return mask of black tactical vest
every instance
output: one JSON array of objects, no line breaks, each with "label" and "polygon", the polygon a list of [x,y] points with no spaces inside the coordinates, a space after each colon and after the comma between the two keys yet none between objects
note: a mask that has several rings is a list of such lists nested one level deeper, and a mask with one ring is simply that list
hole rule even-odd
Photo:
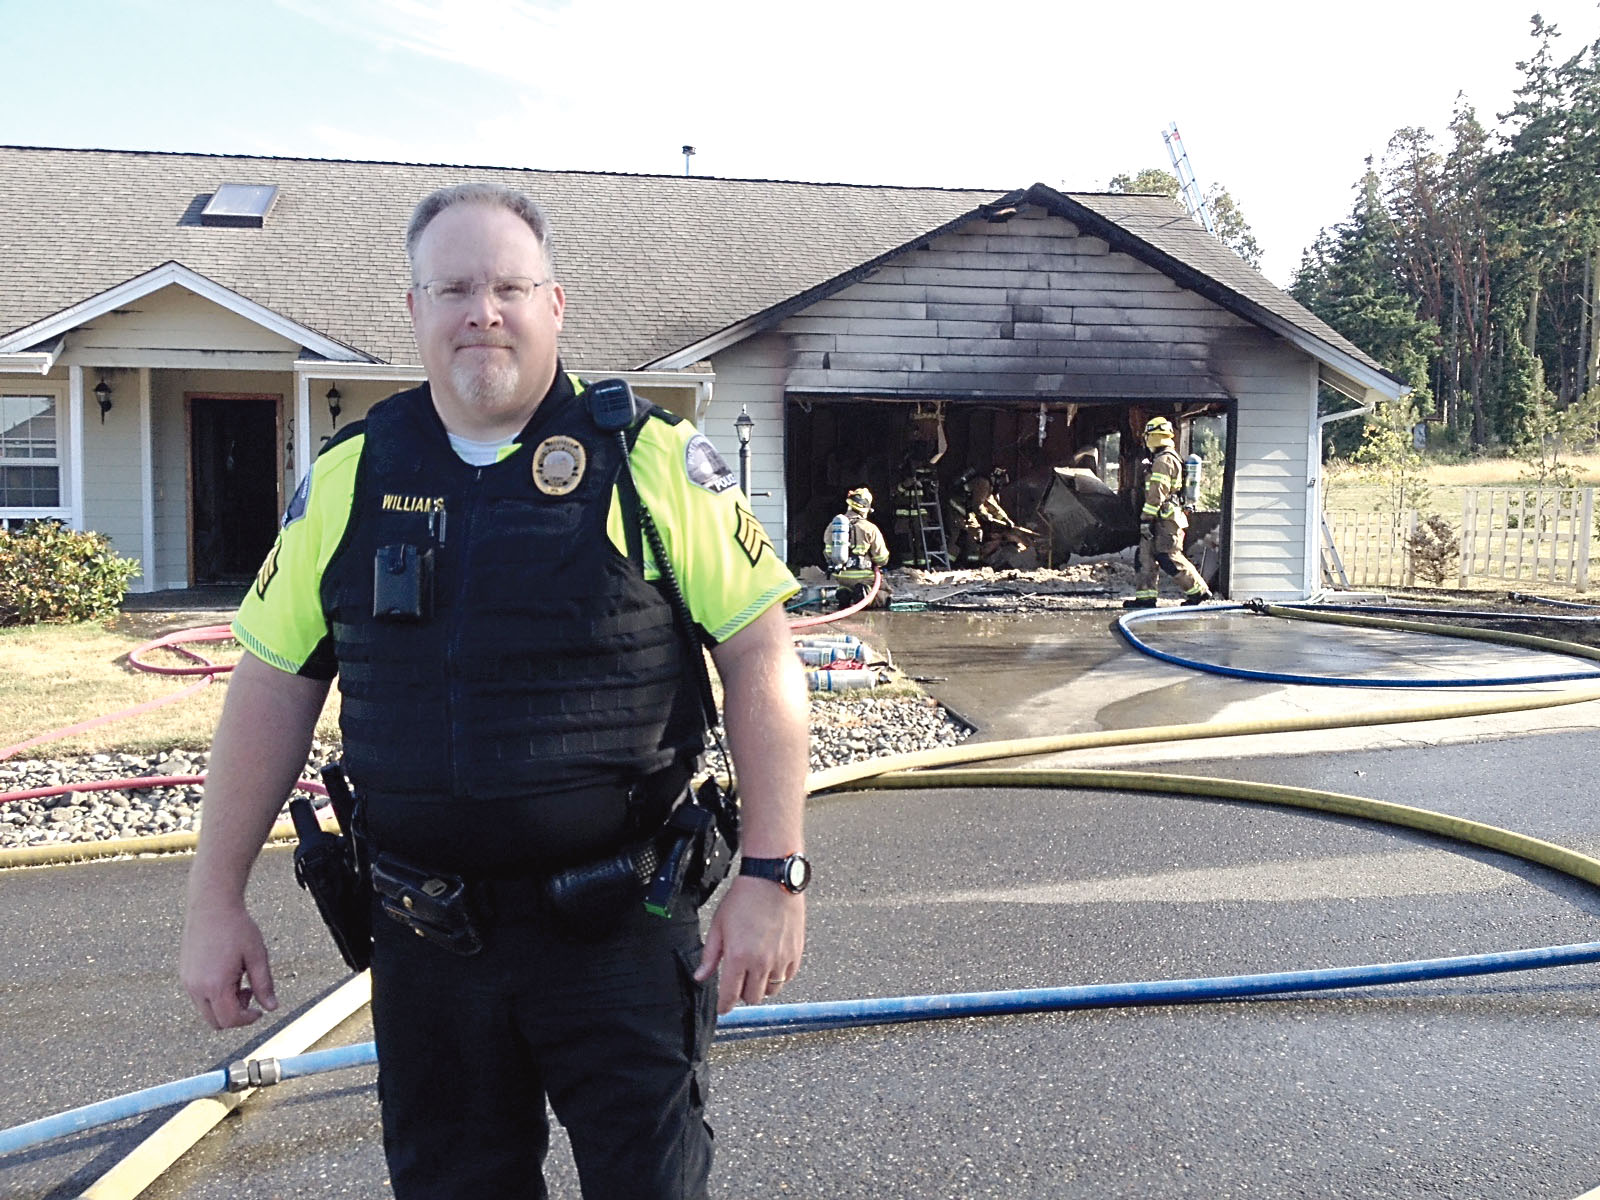
[{"label": "black tactical vest", "polygon": [[[560,374],[511,453],[493,466],[471,467],[454,453],[425,386],[385,399],[368,414],[349,527],[323,577],[322,596],[338,662],[345,761],[376,845],[448,869],[578,861],[613,848],[632,834],[629,786],[700,753],[703,730],[681,633],[663,596],[607,537],[606,520],[624,454],[615,435],[601,433],[565,375]],[[400,569],[409,557],[422,578],[423,603],[417,619],[374,616],[378,573]],[[581,456],[582,470],[573,487],[572,463]]]}]

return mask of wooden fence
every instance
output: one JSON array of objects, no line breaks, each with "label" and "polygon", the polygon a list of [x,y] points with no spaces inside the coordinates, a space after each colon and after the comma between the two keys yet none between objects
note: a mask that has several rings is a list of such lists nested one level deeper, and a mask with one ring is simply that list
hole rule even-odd
[{"label": "wooden fence", "polygon": [[[1337,510],[1327,512],[1325,529],[1337,558],[1337,564],[1325,552],[1323,566],[1324,583],[1331,586],[1384,587],[1411,587],[1414,582],[1409,539],[1415,533],[1416,513],[1410,510],[1399,515]],[[1337,571],[1342,565],[1342,579]]]},{"label": "wooden fence", "polygon": [[[1463,494],[1459,533],[1459,564],[1453,574],[1460,588],[1513,585],[1587,591],[1594,552],[1594,489],[1496,487],[1467,489]],[[1433,582],[1418,573],[1412,547],[1419,520],[1415,510],[1389,515],[1330,509],[1325,516],[1324,583],[1336,586],[1409,587]]]},{"label": "wooden fence", "polygon": [[1593,544],[1594,489],[1520,488],[1475,488],[1464,493],[1461,532],[1461,587],[1470,586],[1469,580],[1482,579],[1500,582],[1541,584],[1587,590]]}]

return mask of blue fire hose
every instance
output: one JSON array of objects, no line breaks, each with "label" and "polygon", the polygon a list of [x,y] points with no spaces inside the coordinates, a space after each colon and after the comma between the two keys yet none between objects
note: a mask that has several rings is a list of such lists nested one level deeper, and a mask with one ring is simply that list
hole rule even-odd
[{"label": "blue fire hose", "polygon": [[[717,1031],[744,1039],[834,1029],[937,1020],[1126,1006],[1226,1001],[1273,995],[1364,987],[1584,964],[1600,961],[1600,941],[1514,951],[1383,964],[1257,974],[953,994],[910,996],[758,1006],[737,1009],[719,1019]],[[16,1152],[73,1134],[171,1106],[231,1091],[230,1079],[251,1070],[253,1087],[376,1063],[375,1043],[370,1041],[278,1059],[258,1060],[133,1092],[0,1131],[0,1154]]]},{"label": "blue fire hose", "polygon": [[[1489,630],[1364,615],[1360,609],[1353,606],[1272,605],[1253,600],[1246,604],[1210,605],[1204,608],[1149,609],[1121,614],[1114,623],[1119,634],[1135,649],[1158,660],[1216,675],[1281,684],[1399,689],[1418,689],[1524,685],[1600,678],[1600,667],[1590,667],[1585,670],[1483,678],[1395,678],[1364,676],[1336,676],[1262,670],[1232,666],[1159,650],[1141,637],[1134,627],[1173,621],[1190,621],[1213,614],[1250,612],[1262,615],[1446,636],[1511,645],[1571,657],[1600,658],[1586,647],[1574,643]],[[1517,614],[1491,614],[1503,620],[1550,620]],[[1472,613],[1479,618],[1490,614]]]}]

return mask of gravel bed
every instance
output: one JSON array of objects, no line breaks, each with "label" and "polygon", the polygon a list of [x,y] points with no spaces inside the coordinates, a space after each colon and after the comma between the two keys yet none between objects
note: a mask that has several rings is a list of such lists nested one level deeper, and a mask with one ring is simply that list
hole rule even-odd
[{"label": "gravel bed", "polygon": [[[96,841],[176,833],[196,828],[201,790],[196,784],[148,788],[80,792],[0,802],[0,849],[44,844]],[[814,698],[811,703],[811,767],[813,771],[855,761],[958,743],[972,731],[935,703],[918,697],[874,697],[869,695]],[[72,783],[205,774],[209,757],[206,752],[172,751],[149,756],[109,753],[69,759],[14,760],[0,763],[0,795]],[[323,764],[338,757],[338,746],[314,743],[305,776],[312,779]]]}]

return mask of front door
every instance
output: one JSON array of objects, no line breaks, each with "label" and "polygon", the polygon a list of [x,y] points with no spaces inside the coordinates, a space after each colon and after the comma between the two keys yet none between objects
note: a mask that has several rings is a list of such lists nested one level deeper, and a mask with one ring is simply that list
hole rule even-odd
[{"label": "front door", "polygon": [[253,576],[273,543],[281,510],[282,440],[279,424],[280,396],[188,396],[189,452],[192,584],[242,583]]}]

